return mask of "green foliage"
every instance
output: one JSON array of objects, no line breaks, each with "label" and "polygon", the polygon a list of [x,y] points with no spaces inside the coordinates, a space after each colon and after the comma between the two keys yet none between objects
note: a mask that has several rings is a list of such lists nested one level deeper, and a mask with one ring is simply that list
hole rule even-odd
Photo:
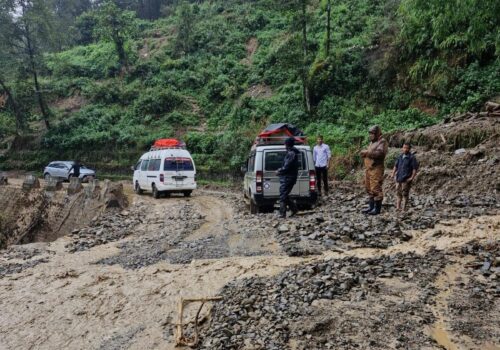
[{"label": "green foliage", "polygon": [[55,78],[71,77],[88,77],[96,79],[104,79],[116,75],[119,70],[118,58],[113,43],[105,42],[95,44],[91,44],[87,46],[77,46],[69,50],[47,56],[47,67],[52,73]]},{"label": "green foliage", "polygon": [[[330,55],[325,53],[326,1],[309,1],[306,8],[307,36],[305,57],[301,28],[302,2],[261,0],[247,1],[168,1],[163,9],[164,17],[150,22],[138,20],[135,13],[141,18],[154,18],[152,8],[145,8],[145,2],[119,1],[98,1],[87,13],[76,12],[77,20],[67,33],[78,46],[54,52],[54,45],[42,45],[36,63],[41,63],[42,85],[53,101],[78,95],[85,100],[85,107],[68,115],[61,114],[59,124],[44,136],[44,147],[53,154],[71,156],[85,154],[110,173],[128,166],[157,138],[175,135],[185,139],[200,169],[208,173],[215,171],[235,171],[245,159],[253,138],[266,125],[273,122],[290,122],[302,128],[313,138],[321,133],[341,161],[335,167],[344,177],[361,161],[356,152],[368,142],[367,128],[377,122],[385,132],[403,128],[416,128],[437,122],[445,113],[479,109],[484,101],[500,93],[498,1],[348,0],[332,1],[332,26]],[[28,118],[37,112],[29,70],[19,69],[3,73]],[[2,112],[0,131],[7,135],[12,132],[12,114],[10,109]],[[6,51],[0,51],[3,67],[26,62],[23,55],[6,56]],[[0,13],[0,34],[7,39],[12,18]],[[311,110],[306,112],[303,103],[303,80],[306,84]],[[68,25],[53,22],[55,11],[48,18],[60,28]],[[432,112],[432,117],[413,106]]]}]

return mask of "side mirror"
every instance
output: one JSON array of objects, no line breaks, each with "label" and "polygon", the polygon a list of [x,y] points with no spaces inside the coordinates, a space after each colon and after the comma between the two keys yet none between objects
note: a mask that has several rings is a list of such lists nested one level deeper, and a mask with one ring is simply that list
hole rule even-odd
[{"label": "side mirror", "polygon": [[244,166],[241,166],[240,170],[242,174],[245,174],[247,171],[247,167],[243,165]]},{"label": "side mirror", "polygon": [[133,171],[135,171],[136,170],[134,166],[132,166],[129,168]]}]

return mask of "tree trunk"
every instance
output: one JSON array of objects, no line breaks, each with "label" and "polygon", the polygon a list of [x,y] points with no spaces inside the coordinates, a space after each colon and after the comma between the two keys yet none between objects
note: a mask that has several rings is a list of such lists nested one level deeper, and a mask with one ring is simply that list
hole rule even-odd
[{"label": "tree trunk", "polygon": [[25,22],[26,40],[27,46],[30,66],[32,73],[34,81],[36,98],[39,105],[43,120],[45,125],[47,129],[50,129],[49,114],[50,116],[49,110],[44,100],[42,92],[40,88],[36,66],[34,49],[31,38],[31,35],[29,31],[29,27]]},{"label": "tree trunk", "polygon": [[307,74],[307,56],[308,52],[307,47],[307,23],[306,18],[307,12],[306,14],[307,8],[307,0],[301,0],[302,10],[302,33],[303,55],[302,71],[303,93],[303,99],[304,109],[307,114],[311,113],[310,112],[310,103],[308,83]]},{"label": "tree trunk", "polygon": [[24,126],[24,119],[20,109],[9,88],[6,84],[4,80],[0,77],[0,85],[7,95],[9,103],[11,104],[13,112],[14,112],[16,123],[16,132],[18,135],[23,128]]},{"label": "tree trunk", "polygon": [[331,0],[328,0],[327,7],[327,29],[326,48],[326,57],[328,57],[330,53],[331,32]]}]

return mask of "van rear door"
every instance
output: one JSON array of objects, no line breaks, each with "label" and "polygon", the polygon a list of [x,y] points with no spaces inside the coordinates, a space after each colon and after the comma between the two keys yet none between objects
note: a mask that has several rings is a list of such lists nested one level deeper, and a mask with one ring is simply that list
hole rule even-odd
[{"label": "van rear door", "polygon": [[193,186],[195,182],[195,171],[194,164],[191,158],[185,157],[167,157],[164,162],[165,180],[165,184],[173,186],[177,188],[182,188],[186,186]]},{"label": "van rear door", "polygon": [[[270,150],[264,151],[263,164],[264,173],[263,182],[263,193],[265,197],[279,197],[279,188],[280,186],[279,177],[276,172],[282,165],[286,154],[286,150],[277,149],[279,150]],[[291,195],[297,196],[301,195],[301,184],[304,178],[303,174],[308,172],[303,170],[304,166],[304,158],[305,154],[300,150],[299,157],[299,170],[297,183],[292,190]]]}]

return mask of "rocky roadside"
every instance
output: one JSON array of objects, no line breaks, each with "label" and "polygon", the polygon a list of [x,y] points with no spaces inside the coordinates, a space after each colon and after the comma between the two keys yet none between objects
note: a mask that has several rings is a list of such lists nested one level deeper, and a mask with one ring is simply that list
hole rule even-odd
[{"label": "rocky roadside", "polygon": [[[423,257],[412,253],[365,259],[351,257],[307,264],[290,269],[273,278],[255,278],[229,283],[220,293],[224,300],[214,305],[212,324],[203,340],[201,349],[287,349],[293,344],[295,349],[355,349],[360,348],[385,349],[389,341],[396,348],[418,347],[432,343],[424,328],[435,320],[428,306],[429,301],[436,292],[431,283],[446,263],[444,252],[431,251]],[[344,305],[350,311],[363,309],[364,317],[357,316],[355,324],[348,322],[349,314],[334,314],[330,308]]]}]

